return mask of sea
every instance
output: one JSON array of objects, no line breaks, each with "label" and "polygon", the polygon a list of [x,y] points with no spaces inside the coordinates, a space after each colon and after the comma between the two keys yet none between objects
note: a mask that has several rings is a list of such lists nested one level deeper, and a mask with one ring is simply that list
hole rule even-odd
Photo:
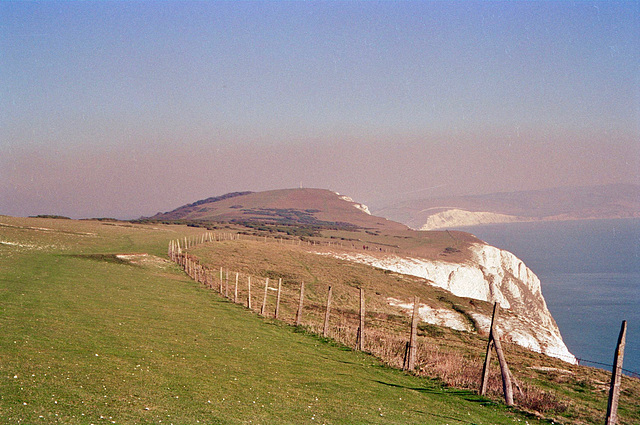
[{"label": "sea", "polygon": [[457,228],[473,234],[491,245],[510,251],[522,260],[540,278],[544,297],[550,310],[558,325],[566,345],[582,364],[610,370],[614,359],[615,351],[623,320],[627,320],[627,331],[623,365],[624,374],[640,376],[640,219],[615,219],[496,224]]}]

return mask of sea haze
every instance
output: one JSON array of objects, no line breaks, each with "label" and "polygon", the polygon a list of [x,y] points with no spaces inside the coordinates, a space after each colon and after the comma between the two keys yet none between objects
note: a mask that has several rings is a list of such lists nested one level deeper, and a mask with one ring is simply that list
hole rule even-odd
[{"label": "sea haze", "polygon": [[604,368],[613,363],[614,353],[622,321],[627,320],[628,327],[623,368],[630,372],[640,373],[640,219],[622,219],[618,220],[596,220],[499,224],[459,228],[471,233],[490,244],[514,253],[540,278],[544,297],[570,351],[586,364]]}]

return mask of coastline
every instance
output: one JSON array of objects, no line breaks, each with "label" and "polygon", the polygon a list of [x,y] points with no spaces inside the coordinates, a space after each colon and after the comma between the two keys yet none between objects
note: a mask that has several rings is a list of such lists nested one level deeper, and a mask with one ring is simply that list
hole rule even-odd
[{"label": "coastline", "polygon": [[570,351],[579,358],[599,363],[593,365],[605,369],[612,363],[619,326],[622,320],[627,320],[629,325],[625,355],[624,367],[627,371],[640,372],[640,218],[635,218],[618,219],[579,220],[497,224],[459,228],[455,229],[472,233],[487,243],[512,252],[526,263],[541,280],[543,295]]}]

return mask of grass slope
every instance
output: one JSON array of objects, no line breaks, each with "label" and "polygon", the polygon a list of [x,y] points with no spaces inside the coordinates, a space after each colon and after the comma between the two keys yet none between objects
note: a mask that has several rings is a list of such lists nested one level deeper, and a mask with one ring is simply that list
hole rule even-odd
[{"label": "grass slope", "polygon": [[[267,314],[272,314],[275,307],[276,278],[283,278],[280,318],[293,323],[297,306],[300,282],[305,282],[305,311],[303,325],[322,334],[328,285],[333,287],[333,303],[328,335],[354,347],[359,305],[358,287],[364,287],[366,296],[368,340],[366,349],[393,365],[401,368],[403,351],[409,327],[408,313],[388,304],[387,299],[391,297],[409,302],[415,295],[432,308],[453,310],[468,318],[471,326],[475,324],[472,313],[491,314],[492,304],[460,297],[427,284],[425,280],[311,253],[315,248],[293,243],[279,243],[272,239],[224,241],[199,245],[188,250],[216,271],[219,267],[230,270],[229,293],[233,294],[234,272],[240,272],[239,287],[239,303],[246,303],[247,275],[251,275],[253,308],[259,312],[263,297],[264,279],[269,276],[272,290],[267,300]],[[537,411],[566,423],[583,424],[601,424],[605,415],[609,385],[610,373],[604,370],[568,364],[560,360],[532,352],[503,340],[511,371],[523,385],[524,394],[516,394],[516,403],[525,408]],[[487,341],[485,336],[422,324],[419,339],[418,373],[423,376],[441,379],[452,386],[477,389]],[[619,409],[620,424],[636,424],[640,418],[640,380],[624,377]],[[503,396],[497,366],[493,366],[488,392],[498,400]],[[349,248],[333,247],[336,252],[349,251]],[[214,288],[218,281],[217,270],[214,275]],[[503,310],[501,317],[509,315],[509,310]]]},{"label": "grass slope", "polygon": [[287,325],[262,319],[240,306],[229,303],[191,281],[174,266],[149,256],[146,262],[132,263],[119,259],[113,254],[142,253],[163,257],[167,240],[199,232],[188,227],[131,225],[85,221],[0,218],[0,422],[8,424],[27,423],[212,423],[237,424],[260,423],[331,423],[510,424],[531,419],[465,391],[446,389],[432,381],[418,378],[385,367],[371,357],[322,340]]}]

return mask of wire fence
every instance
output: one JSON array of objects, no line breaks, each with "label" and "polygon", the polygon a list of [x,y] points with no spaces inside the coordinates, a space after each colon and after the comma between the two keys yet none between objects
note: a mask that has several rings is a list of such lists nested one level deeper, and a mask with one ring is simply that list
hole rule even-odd
[{"label": "wire fence", "polygon": [[[390,366],[404,369],[410,352],[408,338],[410,318],[391,317],[388,312],[364,311],[364,297],[361,291],[360,317],[355,306],[334,306],[328,330],[325,315],[329,312],[330,298],[322,305],[320,293],[304,296],[304,282],[284,282],[280,279],[276,289],[274,282],[264,277],[257,277],[223,268],[213,268],[203,265],[198,258],[186,252],[190,248],[205,242],[244,240],[262,241],[272,243],[298,245],[315,245],[310,241],[297,241],[242,235],[235,233],[217,233],[209,232],[199,237],[173,240],[169,243],[168,254],[172,261],[180,265],[190,277],[235,303],[242,304],[257,313],[304,328],[320,336],[327,336],[347,346],[369,352]],[[480,387],[478,358],[461,353],[457,348],[438,337],[428,338],[423,334],[422,340],[417,343],[415,368],[411,373],[440,378],[445,384],[455,387],[476,390]],[[516,403],[526,409],[560,411],[567,408],[560,399],[550,396],[548,392],[527,383],[521,387],[515,380],[520,396]],[[489,374],[489,386],[488,393],[494,397],[500,397],[502,390],[497,376]],[[587,363],[610,368],[614,366],[601,362],[578,358],[579,364]],[[638,378],[638,372],[622,369],[630,378]],[[277,290],[277,299],[273,315],[267,313],[274,308],[273,295]],[[513,347],[509,351],[516,350],[514,342],[503,341]],[[461,419],[449,418],[464,423],[470,423]],[[572,357],[568,363],[573,363],[576,359]],[[322,245],[341,245],[332,243]]]},{"label": "wire fence", "polygon": [[[413,253],[407,250],[402,250],[397,246],[363,243],[359,241],[340,240],[334,241],[310,240],[305,240],[293,237],[282,237],[260,236],[239,232],[235,233],[227,232],[207,232],[197,237],[186,237],[178,241],[173,241],[169,248],[177,252],[193,247],[201,243],[219,241],[239,240],[258,241],[283,245],[319,247],[332,247],[349,250],[366,251],[378,251],[384,253],[398,254],[401,252],[406,255],[412,255]],[[614,365],[600,361],[576,357],[564,356],[560,353],[553,356],[571,363],[575,360],[581,365],[589,364],[599,366],[610,371]],[[629,376],[635,378],[640,378],[640,371],[627,369],[623,368],[622,371]],[[504,343],[517,345],[506,340]]]}]

